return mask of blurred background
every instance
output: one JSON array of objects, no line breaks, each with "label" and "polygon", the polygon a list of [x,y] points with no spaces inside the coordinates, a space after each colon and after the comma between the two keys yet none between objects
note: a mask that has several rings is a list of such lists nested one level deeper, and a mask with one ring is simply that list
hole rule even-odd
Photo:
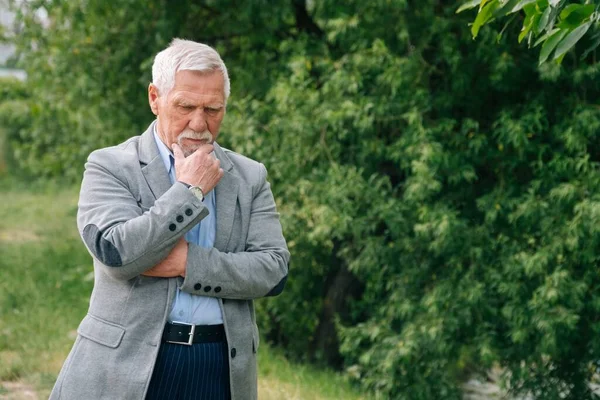
[{"label": "blurred background", "polygon": [[[477,8],[455,13],[464,4],[480,5],[481,1],[185,0],[0,0],[0,399],[46,398],[85,314],[93,282],[91,258],[80,241],[75,224],[78,190],[86,157],[93,149],[116,144],[143,131],[153,119],[146,97],[154,55],[177,36],[215,46],[229,69],[232,91],[219,139],[220,144],[266,164],[292,258],[286,291],[278,297],[256,301],[261,334],[259,391],[261,399],[594,399],[600,358],[600,79],[596,50],[584,51],[599,38],[589,33],[556,61],[540,62],[540,49],[519,36],[523,27],[553,18],[566,21],[565,6],[595,5],[577,21],[595,29],[598,8],[593,1],[509,0],[510,4],[528,3],[529,11],[484,20],[475,40],[471,25],[481,13]],[[545,31],[533,29],[542,39]]]}]

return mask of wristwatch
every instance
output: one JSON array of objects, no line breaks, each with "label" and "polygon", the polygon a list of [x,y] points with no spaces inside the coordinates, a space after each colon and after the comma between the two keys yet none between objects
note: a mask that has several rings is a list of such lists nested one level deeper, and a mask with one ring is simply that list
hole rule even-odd
[{"label": "wristwatch", "polygon": [[189,190],[202,202],[203,201],[205,196],[204,195],[202,188],[199,186],[190,186]]},{"label": "wristwatch", "polygon": [[187,187],[189,191],[193,194],[202,202],[205,198],[203,190],[200,186],[193,186],[184,182],[180,181],[178,181]]}]

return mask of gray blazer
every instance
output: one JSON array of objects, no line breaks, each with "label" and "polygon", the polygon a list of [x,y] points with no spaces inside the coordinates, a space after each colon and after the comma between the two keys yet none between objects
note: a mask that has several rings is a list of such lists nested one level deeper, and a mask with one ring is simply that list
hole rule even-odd
[{"label": "gray blazer", "polygon": [[215,189],[217,226],[214,248],[207,249],[189,244],[186,278],[157,278],[139,275],[166,257],[179,239],[208,214],[207,208],[181,183],[171,184],[155,143],[152,124],[144,134],[132,138],[117,146],[94,151],[88,158],[81,188],[77,221],[79,231],[94,260],[95,281],[88,313],[80,324],[76,341],[60,372],[50,399],[144,399],[161,342],[162,332],[174,299],[177,285],[189,293],[218,298],[223,315],[229,350],[230,375],[232,399],[257,399],[256,355],[259,339],[252,299],[280,294],[287,279],[289,255],[265,169],[262,164],[215,145],[215,153],[225,173]]}]

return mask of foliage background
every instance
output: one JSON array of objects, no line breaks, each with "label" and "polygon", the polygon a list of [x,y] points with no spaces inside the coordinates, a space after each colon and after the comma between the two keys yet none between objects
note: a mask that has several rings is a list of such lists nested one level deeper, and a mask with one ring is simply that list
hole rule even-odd
[{"label": "foliage background", "polygon": [[[597,271],[600,221],[599,142],[600,138],[599,71],[594,52],[584,61],[569,52],[560,65],[548,62],[538,68],[537,55],[517,43],[518,29],[508,29],[497,43],[499,24],[489,23],[473,42],[468,25],[474,13],[454,14],[462,2],[390,0],[365,1],[195,1],[133,0],[110,2],[97,0],[33,1],[20,8],[19,64],[29,72],[26,90],[14,86],[0,104],[11,174],[78,182],[86,155],[94,148],[114,144],[142,131],[152,119],[145,94],[153,55],[177,36],[208,43],[217,48],[230,69],[232,93],[220,139],[222,145],[266,163],[292,255],[289,285],[280,297],[259,302],[259,323],[268,340],[283,347],[289,356],[337,366],[376,397],[405,399],[460,398],[459,383],[468,376],[500,366],[510,390],[542,399],[593,397],[586,382],[594,378],[600,353],[600,278]],[[42,24],[33,10],[44,6],[50,18]]]}]

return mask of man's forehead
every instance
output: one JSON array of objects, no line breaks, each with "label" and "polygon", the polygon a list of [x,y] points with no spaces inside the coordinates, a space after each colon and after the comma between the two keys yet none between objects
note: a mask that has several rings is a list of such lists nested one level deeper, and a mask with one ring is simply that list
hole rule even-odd
[{"label": "man's forehead", "polygon": [[222,93],[199,93],[194,91],[178,90],[174,87],[171,93],[171,97],[174,102],[183,103],[191,103],[201,101],[206,102],[206,101],[223,103],[223,97]]},{"label": "man's forehead", "polygon": [[210,105],[216,107],[224,107],[224,95],[222,91],[215,91],[203,92],[193,89],[181,87],[174,87],[171,91],[169,96],[171,100],[170,101],[176,104],[196,106],[201,105]]}]

